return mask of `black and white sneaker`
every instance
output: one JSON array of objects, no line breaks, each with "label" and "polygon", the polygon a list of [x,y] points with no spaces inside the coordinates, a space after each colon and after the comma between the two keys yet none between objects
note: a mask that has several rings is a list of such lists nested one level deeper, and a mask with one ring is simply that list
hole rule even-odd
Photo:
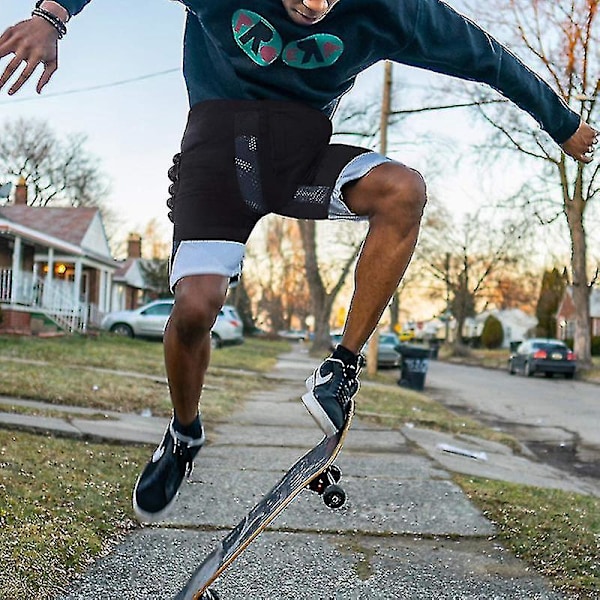
[{"label": "black and white sneaker", "polygon": [[193,460],[205,441],[204,431],[200,423],[201,435],[198,439],[185,436],[175,430],[173,418],[167,428],[161,442],[136,482],[133,492],[133,509],[139,520],[143,522],[153,522],[161,519],[169,510],[175,501],[179,490],[184,479],[190,476],[193,468]]},{"label": "black and white sneaker", "polygon": [[346,364],[341,359],[330,357],[323,362],[306,381],[307,392],[302,396],[303,403],[313,418],[326,435],[333,435],[343,428],[349,416],[350,401],[356,394],[361,386],[358,377],[364,362],[363,358],[359,355],[356,364]]}]

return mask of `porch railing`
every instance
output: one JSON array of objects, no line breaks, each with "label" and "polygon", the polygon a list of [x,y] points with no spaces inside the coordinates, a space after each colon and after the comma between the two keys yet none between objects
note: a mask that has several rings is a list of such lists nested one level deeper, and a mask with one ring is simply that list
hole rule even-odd
[{"label": "porch railing", "polygon": [[90,324],[99,324],[102,315],[96,305],[74,300],[74,282],[53,280],[49,286],[47,281],[30,273],[20,273],[18,289],[13,291],[14,279],[12,269],[0,269],[0,302],[12,303],[37,309],[55,322],[62,328],[71,332],[81,332],[86,330]]}]

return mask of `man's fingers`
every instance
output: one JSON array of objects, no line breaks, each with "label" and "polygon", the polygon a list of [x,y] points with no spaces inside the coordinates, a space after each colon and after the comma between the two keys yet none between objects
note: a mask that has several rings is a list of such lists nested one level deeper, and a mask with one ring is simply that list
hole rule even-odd
[{"label": "man's fingers", "polygon": [[14,57],[8,64],[0,77],[0,90],[12,76],[18,68],[21,62],[20,58]]},{"label": "man's fingers", "polygon": [[18,91],[31,76],[35,70],[37,65],[33,63],[27,63],[25,68],[22,72],[18,78],[8,90],[8,94],[11,95]]},{"label": "man's fingers", "polygon": [[47,84],[58,67],[58,65],[56,61],[45,65],[44,70],[40,78],[36,87],[36,90],[38,94],[42,91],[43,87]]}]

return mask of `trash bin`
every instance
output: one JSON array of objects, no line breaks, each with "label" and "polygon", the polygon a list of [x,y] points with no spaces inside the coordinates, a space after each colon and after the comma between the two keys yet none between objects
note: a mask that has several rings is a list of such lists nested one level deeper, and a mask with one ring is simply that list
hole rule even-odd
[{"label": "trash bin", "polygon": [[402,355],[400,378],[397,385],[419,391],[424,389],[426,374],[428,369],[430,354],[430,349],[412,345],[400,344],[395,348]]},{"label": "trash bin", "polygon": [[430,351],[430,357],[433,361],[438,359],[439,351],[442,341],[441,340],[436,338],[431,338],[428,343]]}]

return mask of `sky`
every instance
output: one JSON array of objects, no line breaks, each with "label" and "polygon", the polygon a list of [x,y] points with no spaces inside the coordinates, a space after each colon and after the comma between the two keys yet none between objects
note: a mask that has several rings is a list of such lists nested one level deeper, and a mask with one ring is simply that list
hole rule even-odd
[{"label": "sky", "polygon": [[[95,0],[70,22],[67,36],[60,42],[59,69],[40,97],[35,93],[35,77],[13,98],[0,91],[0,123],[20,117],[46,120],[57,134],[82,133],[87,136],[86,149],[99,160],[99,169],[107,175],[111,189],[107,203],[119,218],[120,224],[113,240],[125,240],[130,231],[142,232],[150,219],[156,219],[167,240],[171,235],[165,204],[169,182],[166,173],[179,146],[187,115],[187,97],[180,69],[184,11],[179,3],[166,0]],[[481,172],[471,160],[454,167],[454,156],[468,155],[471,142],[483,134],[480,123],[474,123],[466,111],[453,111],[413,120],[401,129],[402,144],[392,143],[390,155],[421,171],[430,181],[430,190],[456,213],[466,212],[500,189],[509,190],[517,184],[519,178],[500,171],[493,173]],[[0,30],[29,16],[33,0],[0,0]],[[381,66],[375,66],[360,77],[349,98],[360,97],[380,88],[383,78]],[[440,83],[441,76],[395,66],[395,78],[410,80],[411,85],[424,86]],[[442,148],[452,148],[442,178],[433,156]],[[441,145],[423,144],[421,136],[427,131],[435,131]],[[414,104],[424,101],[416,95]],[[8,59],[0,62],[2,69]]]}]

